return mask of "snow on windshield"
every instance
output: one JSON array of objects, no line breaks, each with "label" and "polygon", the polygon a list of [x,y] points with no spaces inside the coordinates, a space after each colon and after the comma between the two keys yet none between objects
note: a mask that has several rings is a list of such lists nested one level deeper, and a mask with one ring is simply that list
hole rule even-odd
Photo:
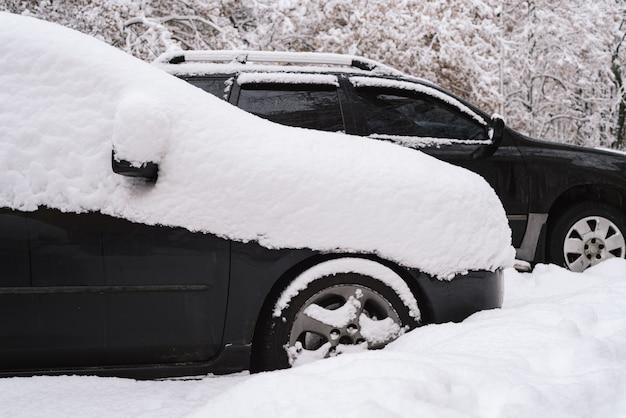
[{"label": "snow on windshield", "polygon": [[[142,223],[178,226],[241,241],[256,241],[269,248],[305,248],[333,252],[371,253],[442,278],[469,270],[497,268],[512,264],[514,252],[504,210],[490,186],[477,175],[394,144],[343,135],[279,126],[244,112],[156,68],[84,34],[31,18],[0,12],[0,131],[0,207],[31,211],[42,205],[68,212],[96,211]],[[112,141],[134,161],[158,159],[159,178],[156,184],[148,184],[114,174],[111,169]],[[137,142],[124,148],[124,139]],[[148,120],[150,124],[135,123],[138,118]],[[132,119],[122,114],[132,112]]]}]

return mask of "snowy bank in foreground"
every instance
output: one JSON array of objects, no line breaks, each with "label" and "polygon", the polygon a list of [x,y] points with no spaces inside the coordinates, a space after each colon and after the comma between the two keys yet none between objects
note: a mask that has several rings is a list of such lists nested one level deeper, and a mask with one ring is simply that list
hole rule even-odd
[{"label": "snowy bank in foreground", "polygon": [[478,313],[460,324],[429,325],[410,332],[382,350],[341,356],[288,370],[251,376],[240,375],[189,381],[137,382],[131,380],[88,377],[47,377],[0,379],[0,413],[14,418],[56,416],[124,417],[129,416],[164,417],[191,416],[196,417],[313,417],[320,416],[365,417],[573,417],[626,417],[626,260],[611,259],[583,273],[571,273],[554,266],[539,265],[532,274],[520,274],[508,269],[506,273],[506,296],[504,309]]},{"label": "snowy bank in foreground", "polygon": [[626,260],[614,259],[584,274],[575,274],[553,266],[540,266],[532,276],[508,271],[506,284],[509,297],[505,309],[478,313],[462,323],[427,326],[408,333],[382,351],[340,357],[285,371],[256,376],[211,400],[193,417],[214,417],[229,412],[229,416],[284,417],[324,416],[332,409],[332,415],[345,417],[422,416],[540,417],[545,416],[626,416],[626,268]]},{"label": "snowy bank in foreground", "polygon": [[[310,248],[318,250],[373,253],[442,278],[466,270],[494,269],[512,264],[513,253],[506,216],[492,188],[477,175],[400,146],[343,135],[279,126],[246,113],[184,82],[95,39],[53,24],[0,12],[0,206],[32,211],[42,205],[66,211],[97,211],[143,223],[179,226],[243,241],[254,240],[269,248]],[[159,162],[159,180],[149,187],[112,173],[110,161],[113,144],[122,159]]]}]

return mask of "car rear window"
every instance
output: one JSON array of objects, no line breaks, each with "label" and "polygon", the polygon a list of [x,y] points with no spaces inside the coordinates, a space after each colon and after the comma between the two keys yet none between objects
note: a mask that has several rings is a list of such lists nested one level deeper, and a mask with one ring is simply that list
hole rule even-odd
[{"label": "car rear window", "polygon": [[184,79],[193,85],[221,99],[228,100],[228,89],[227,89],[229,77],[190,77]]},{"label": "car rear window", "polygon": [[251,84],[242,86],[239,98],[238,106],[244,110],[277,123],[289,126],[336,132],[345,130],[337,90],[335,86],[293,85],[282,84],[278,85]]}]

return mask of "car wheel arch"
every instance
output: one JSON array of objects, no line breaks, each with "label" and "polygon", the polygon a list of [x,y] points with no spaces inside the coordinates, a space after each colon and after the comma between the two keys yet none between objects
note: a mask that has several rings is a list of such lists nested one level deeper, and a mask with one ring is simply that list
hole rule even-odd
[{"label": "car wheel arch", "polygon": [[575,205],[584,201],[593,201],[603,203],[619,209],[626,210],[626,188],[610,184],[599,183],[588,183],[575,185],[563,191],[554,199],[549,207],[547,223],[548,223],[548,234],[550,228],[563,212]]},{"label": "car wheel arch", "polygon": [[583,183],[574,185],[560,193],[551,203],[549,207],[545,231],[544,249],[546,262],[550,256],[548,248],[551,242],[554,226],[563,214],[575,205],[588,201],[601,203],[626,211],[626,187],[621,187],[616,185],[604,183]]},{"label": "car wheel arch", "polygon": [[319,264],[330,260],[349,257],[350,258],[358,258],[369,259],[389,268],[399,275],[407,285],[418,303],[422,319],[422,323],[427,323],[431,315],[429,307],[430,303],[423,289],[407,269],[401,267],[397,264],[373,255],[346,253],[332,253],[330,254],[317,254],[302,261],[293,266],[284,273],[276,281],[269,292],[265,296],[262,306],[257,315],[256,319],[251,347],[250,368],[251,372],[257,370],[255,366],[258,362],[256,357],[259,352],[258,346],[262,340],[261,337],[265,328],[265,322],[263,318],[268,317],[271,313],[277,300],[285,289],[301,274],[307,270]]}]

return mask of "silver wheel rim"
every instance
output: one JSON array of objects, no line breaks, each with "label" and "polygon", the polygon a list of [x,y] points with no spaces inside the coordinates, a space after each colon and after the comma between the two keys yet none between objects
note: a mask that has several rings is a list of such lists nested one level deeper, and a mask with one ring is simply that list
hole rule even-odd
[{"label": "silver wheel rim", "polygon": [[[381,348],[401,335],[403,331],[399,316],[389,301],[378,293],[364,286],[347,284],[333,286],[320,291],[306,301],[295,316],[286,348],[291,366],[304,356],[307,361],[330,357],[346,352]],[[387,329],[383,332],[372,333],[371,329]]]},{"label": "silver wheel rim", "polygon": [[580,272],[606,259],[616,257],[624,258],[626,250],[626,246],[624,237],[622,233],[616,225],[608,219],[601,216],[590,216],[579,220],[573,224],[566,235],[563,245],[563,252],[565,261],[568,268],[573,271]]}]

